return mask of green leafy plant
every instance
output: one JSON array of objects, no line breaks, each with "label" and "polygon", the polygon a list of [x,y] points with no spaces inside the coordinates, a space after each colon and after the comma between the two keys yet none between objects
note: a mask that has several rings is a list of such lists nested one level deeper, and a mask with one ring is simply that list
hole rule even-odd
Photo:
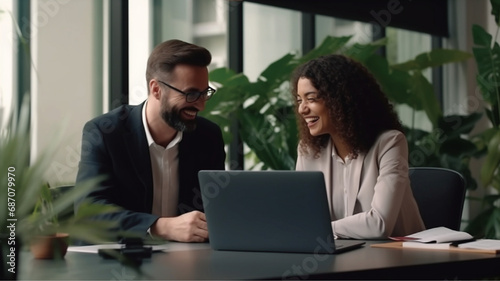
[{"label": "green leafy plant", "polygon": [[[92,243],[108,241],[111,233],[107,231],[113,224],[92,220],[92,216],[98,213],[115,211],[114,209],[103,205],[87,203],[75,214],[68,213],[73,207],[74,201],[90,191],[100,179],[93,179],[56,197],[51,197],[55,192],[52,188],[48,189],[46,175],[55,154],[59,147],[60,141],[64,130],[59,130],[60,135],[55,135],[52,143],[41,152],[34,160],[30,161],[30,141],[29,100],[25,98],[19,112],[14,110],[7,125],[0,129],[0,184],[2,188],[0,195],[1,206],[0,211],[0,242],[2,256],[14,261],[11,265],[19,264],[19,258],[18,254],[21,247],[28,246],[30,241],[39,236],[59,232],[68,233],[72,238],[79,239]],[[7,263],[2,263],[1,279],[5,279],[17,272],[17,269],[13,268]]]},{"label": "green leafy plant", "polygon": [[57,188],[51,188],[47,183],[40,188],[38,198],[31,214],[20,223],[20,231],[24,233],[30,233],[29,237],[25,237],[26,242],[32,239],[36,239],[40,236],[48,236],[60,233],[68,234],[70,238],[91,243],[100,243],[110,241],[115,237],[108,230],[116,226],[116,224],[108,221],[97,221],[93,218],[98,214],[114,212],[119,209],[114,206],[84,202],[78,207],[78,212],[74,213],[73,206],[74,202],[83,196],[97,184],[99,180],[97,179],[84,183],[76,188],[63,192]]},{"label": "green leafy plant", "polygon": [[[64,130],[58,130],[58,134],[54,135],[51,144],[43,150],[34,160],[30,160],[30,106],[29,95],[27,93],[19,110],[16,104],[12,111],[6,126],[0,122],[0,186],[6,188],[0,192],[0,207],[0,255],[6,259],[0,267],[0,280],[16,279],[19,269],[15,267],[19,263],[19,250],[29,244],[35,237],[57,233],[68,233],[72,238],[89,243],[99,243],[116,240],[117,233],[111,231],[115,226],[114,222],[94,220],[95,215],[117,211],[117,207],[84,201],[79,206],[78,210],[75,214],[73,210],[75,201],[91,191],[103,178],[94,178],[80,184],[76,187],[63,192],[63,188],[50,188],[47,183],[46,175],[54,156],[58,150]],[[0,17],[8,13],[14,24],[14,30],[21,47],[31,64],[31,68],[37,73],[36,68],[31,58],[30,46],[11,12],[0,9]],[[115,255],[124,265],[133,267],[138,273],[143,274],[136,263],[123,255]],[[119,235],[134,237],[134,234],[124,233]]]},{"label": "green leafy plant", "polygon": [[294,169],[298,137],[289,82],[292,72],[299,64],[322,55],[334,53],[342,53],[363,63],[373,74],[390,99],[395,104],[407,104],[414,112],[421,111],[425,112],[433,127],[429,132],[415,128],[414,124],[406,124],[407,133],[411,156],[414,155],[412,166],[434,166],[449,167],[462,173],[467,179],[469,188],[475,188],[476,182],[472,179],[468,165],[470,158],[476,150],[474,144],[463,136],[471,130],[481,115],[477,113],[463,116],[459,115],[444,116],[431,84],[421,72],[425,69],[468,59],[471,55],[462,51],[438,49],[430,52],[421,54],[412,60],[398,65],[389,65],[387,59],[376,54],[376,50],[385,45],[387,38],[366,44],[348,44],[351,37],[347,37],[327,37],[319,46],[303,56],[288,54],[270,64],[255,81],[251,81],[242,73],[236,73],[226,68],[215,69],[210,74],[210,80],[219,85],[217,93],[207,105],[203,115],[219,124],[223,128],[226,145],[231,142],[230,125],[233,118],[237,118],[239,125],[239,135],[242,141],[250,150],[245,156],[247,161],[257,163],[249,168],[285,170]]},{"label": "green leafy plant", "polygon": [[482,211],[471,221],[466,230],[475,235],[490,238],[500,239],[500,137],[500,47],[498,41],[498,37],[500,25],[500,0],[491,0],[492,8],[491,14],[495,17],[495,21],[497,25],[495,38],[479,25],[472,25],[472,32],[474,45],[473,50],[474,57],[477,65],[478,72],[476,76],[477,84],[479,88],[486,106],[485,111],[491,127],[483,131],[473,138],[476,144],[481,153],[480,156],[485,156],[480,176],[481,184],[485,189],[486,195],[481,198],[470,198],[482,202]]},{"label": "green leafy plant", "polygon": [[18,229],[17,233],[20,237],[25,242],[37,235],[54,233],[58,231],[69,233],[75,238],[93,242],[103,241],[105,239],[106,229],[113,226],[90,219],[96,214],[116,211],[116,209],[105,205],[98,204],[84,203],[76,214],[72,214],[73,203],[90,191],[102,179],[96,178],[63,193],[58,196],[54,196],[59,191],[49,187],[45,177],[62,138],[62,134],[54,136],[54,141],[31,163],[29,159],[29,146],[30,142],[29,125],[29,101],[26,97],[19,113],[14,111],[6,129],[2,130],[0,138],[0,168],[5,172],[1,174],[1,182],[8,183],[8,190],[1,192],[2,200],[10,203],[7,208],[0,209],[0,214],[3,225],[10,218],[16,219]]}]

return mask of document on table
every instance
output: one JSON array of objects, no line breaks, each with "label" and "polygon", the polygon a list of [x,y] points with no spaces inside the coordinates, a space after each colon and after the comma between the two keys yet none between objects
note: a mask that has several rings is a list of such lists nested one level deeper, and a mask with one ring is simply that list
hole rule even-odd
[{"label": "document on table", "polygon": [[422,231],[403,237],[388,237],[396,242],[373,244],[370,247],[383,248],[412,248],[427,249],[444,250],[458,252],[466,252],[483,253],[496,254],[500,253],[500,240],[486,239],[481,239],[475,240],[473,236],[466,232],[452,230],[445,227],[437,227]]},{"label": "document on table", "polygon": [[437,227],[422,231],[403,237],[389,237],[392,239],[398,241],[413,241],[413,243],[445,243],[457,241],[468,240],[473,239],[473,236],[466,232],[452,230],[448,228],[444,227]]},{"label": "document on table", "polygon": [[396,243],[402,243],[400,247],[407,248],[430,249],[442,250],[459,251],[466,251],[480,253],[489,253],[498,254],[500,251],[500,240],[484,239],[480,239],[475,241],[465,243],[461,243],[455,246],[453,243],[430,243],[408,242],[393,242]]},{"label": "document on table", "polygon": [[488,239],[480,239],[475,241],[461,244],[458,245],[459,248],[484,249],[485,250],[500,250],[500,240]]}]

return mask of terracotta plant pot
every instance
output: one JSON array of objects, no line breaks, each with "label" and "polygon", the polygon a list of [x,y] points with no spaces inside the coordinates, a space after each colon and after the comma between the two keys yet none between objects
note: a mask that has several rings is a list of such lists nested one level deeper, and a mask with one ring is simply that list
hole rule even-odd
[{"label": "terracotta plant pot", "polygon": [[40,236],[33,239],[30,245],[30,249],[35,259],[46,259],[63,258],[67,251],[68,245],[69,235],[65,233],[58,233],[54,235],[44,236]]}]

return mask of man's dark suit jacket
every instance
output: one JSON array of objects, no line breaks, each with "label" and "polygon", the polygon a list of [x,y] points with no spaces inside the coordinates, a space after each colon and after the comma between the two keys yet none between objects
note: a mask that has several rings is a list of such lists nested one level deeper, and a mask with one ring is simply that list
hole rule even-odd
[{"label": "man's dark suit jacket", "polygon": [[[118,231],[125,231],[145,235],[149,227],[157,220],[158,216],[152,214],[153,189],[152,170],[148,144],[142,121],[142,109],[145,103],[137,106],[124,105],[86,123],[83,130],[81,159],[76,184],[100,175],[105,175],[106,179],[93,191],[88,196],[95,202],[117,205],[124,210],[119,212],[100,216],[99,219],[113,220],[119,222]],[[210,121],[201,117],[197,117],[197,128],[191,132],[184,132],[182,140],[179,145],[179,186],[178,215],[194,210],[203,210],[197,173],[203,169],[223,170],[225,158],[224,145],[220,128]]]}]

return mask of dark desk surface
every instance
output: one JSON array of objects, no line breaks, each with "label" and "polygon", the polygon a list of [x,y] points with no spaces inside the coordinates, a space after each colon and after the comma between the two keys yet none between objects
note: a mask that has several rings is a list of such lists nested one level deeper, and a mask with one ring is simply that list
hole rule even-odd
[{"label": "dark desk surface", "polygon": [[181,246],[188,249],[175,251],[154,253],[151,259],[145,259],[141,267],[142,275],[114,260],[101,259],[97,254],[68,252],[64,260],[34,260],[29,252],[22,252],[18,279],[23,280],[35,279],[40,280],[90,280],[179,279],[210,279],[214,280],[231,279],[400,279],[446,279],[450,280],[463,279],[474,279],[493,276],[500,277],[500,255],[440,251],[434,250],[373,248],[369,244],[381,242],[367,241],[366,245],[358,249],[334,255],[248,252],[214,251],[210,249],[208,244],[194,244],[172,243],[172,247]]}]

